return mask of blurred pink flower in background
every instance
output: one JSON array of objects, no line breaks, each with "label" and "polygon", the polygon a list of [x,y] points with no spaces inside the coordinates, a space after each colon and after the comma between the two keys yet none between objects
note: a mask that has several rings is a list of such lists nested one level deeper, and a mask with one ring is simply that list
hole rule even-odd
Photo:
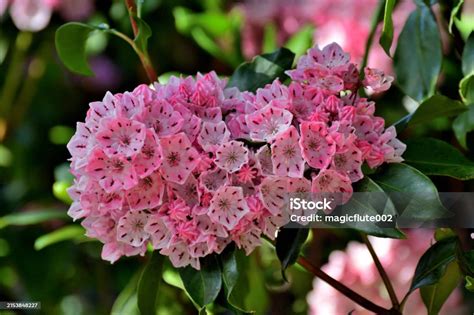
[{"label": "blurred pink flower in background", "polygon": [[[310,24],[315,26],[314,42],[320,46],[324,46],[334,42],[338,43],[344,51],[349,52],[356,63],[360,63],[363,57],[366,43],[370,31],[371,21],[377,5],[378,0],[361,0],[357,1],[349,0],[292,0],[288,1],[280,0],[247,0],[241,6],[246,20],[242,32],[242,48],[245,56],[249,58],[260,53],[264,34],[264,27],[269,23],[273,23],[277,30],[277,43],[281,46],[305,24]],[[391,73],[391,59],[387,56],[378,42],[380,36],[381,24],[375,37],[368,64],[370,66]],[[394,39],[395,43],[408,16],[415,6],[410,0],[401,0],[393,13],[394,33]],[[393,52],[396,45],[391,46]]]},{"label": "blurred pink flower in background", "polygon": [[45,28],[48,24],[54,11],[56,10],[67,20],[78,20],[83,19],[90,15],[94,8],[93,0],[10,0],[0,0],[0,16],[8,9],[13,22],[18,29],[25,31],[37,32]]},{"label": "blurred pink flower in background", "polygon": [[[391,304],[388,294],[371,256],[365,245],[357,242],[350,242],[345,251],[335,251],[331,253],[328,263],[322,267],[324,271],[376,304],[389,308]],[[432,239],[433,231],[429,230],[412,230],[407,233],[408,240],[399,240],[384,238],[370,238],[374,248],[389,277],[399,299],[401,299],[408,290],[418,261],[434,240]],[[309,315],[349,314],[363,315],[372,313],[357,305],[324,282],[316,278],[313,283],[313,290],[308,294],[307,299],[309,306]],[[461,295],[459,290],[455,290],[444,305],[440,313],[454,315],[466,314],[466,310],[461,305]],[[418,290],[411,294],[404,308],[404,314],[415,314],[419,315],[426,314],[426,308],[423,303]]]}]

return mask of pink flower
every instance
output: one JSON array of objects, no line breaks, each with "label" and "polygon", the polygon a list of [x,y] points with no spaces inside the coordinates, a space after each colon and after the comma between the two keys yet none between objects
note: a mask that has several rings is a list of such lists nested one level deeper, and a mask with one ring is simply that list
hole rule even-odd
[{"label": "pink flower", "polygon": [[273,173],[278,176],[285,176],[299,178],[303,176],[305,162],[302,156],[300,147],[298,143],[299,136],[298,132],[294,126],[291,126],[290,128],[277,134],[276,138],[273,142],[271,146],[272,155]]},{"label": "pink flower", "polygon": [[211,201],[209,209],[209,215],[212,221],[221,224],[228,229],[231,230],[238,222],[249,210],[248,206],[243,196],[243,192],[241,187],[224,186],[217,191]]},{"label": "pink flower", "polygon": [[[384,119],[374,116],[375,104],[354,94],[361,85],[357,70],[346,53],[334,44],[322,49],[312,48],[298,63],[297,69],[291,72],[293,79],[288,88],[277,80],[253,93],[225,88],[225,82],[212,73],[183,78],[172,77],[166,85],[155,84],[154,89],[142,84],[133,91],[114,95],[107,93],[102,101],[91,103],[84,123],[78,123],[76,132],[68,145],[71,156],[71,172],[76,178],[73,186],[68,190],[73,202],[67,214],[76,219],[82,219],[87,235],[104,243],[103,258],[113,262],[122,256],[143,255],[148,245],[168,256],[175,267],[190,266],[200,269],[200,257],[221,252],[232,241],[249,255],[260,244],[262,235],[274,239],[282,226],[289,222],[288,203],[290,194],[304,196],[311,193],[327,193],[345,203],[352,195],[352,183],[363,178],[361,167],[364,162],[373,168],[385,162],[400,162],[406,146],[397,139],[394,127],[384,129]],[[369,85],[377,89],[389,84],[373,69],[374,79]],[[346,97],[339,94],[340,89],[354,89]]]},{"label": "pink flower", "polygon": [[229,172],[230,173],[234,173],[240,170],[242,166],[248,162],[248,149],[244,147],[243,142],[237,141],[231,141],[221,145],[216,152],[216,157],[215,162],[218,167]]},{"label": "pink flower", "polygon": [[163,152],[163,162],[161,172],[166,180],[180,184],[183,184],[199,162],[199,153],[191,145],[189,140],[184,133],[181,133],[173,136],[163,137],[160,141]]}]

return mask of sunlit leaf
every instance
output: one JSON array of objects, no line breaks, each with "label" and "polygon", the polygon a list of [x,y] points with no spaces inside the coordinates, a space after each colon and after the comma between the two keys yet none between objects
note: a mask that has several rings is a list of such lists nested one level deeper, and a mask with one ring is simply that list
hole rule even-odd
[{"label": "sunlit leaf", "polygon": [[47,234],[41,236],[35,241],[34,246],[35,250],[40,250],[44,248],[62,241],[71,240],[82,237],[86,233],[83,227],[76,225],[69,225],[64,227],[63,227]]},{"label": "sunlit leaf", "polygon": [[457,286],[461,280],[461,276],[458,264],[454,261],[447,266],[444,274],[435,284],[427,286],[420,288],[420,293],[423,301],[427,309],[429,315],[437,315],[445,302]]},{"label": "sunlit leaf", "polygon": [[71,220],[67,215],[66,211],[62,210],[52,210],[34,210],[22,212],[15,213],[0,217],[0,229],[4,228],[8,226],[20,226],[31,225],[45,222],[51,220]]}]

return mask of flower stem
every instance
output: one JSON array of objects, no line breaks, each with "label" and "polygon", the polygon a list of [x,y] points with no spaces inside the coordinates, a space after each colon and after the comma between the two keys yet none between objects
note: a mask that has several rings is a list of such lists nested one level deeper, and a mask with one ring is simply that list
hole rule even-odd
[{"label": "flower stem", "polygon": [[[145,71],[150,82],[151,83],[155,82],[157,78],[157,74],[154,68],[148,53],[149,52],[140,50],[136,45],[134,41],[124,34],[117,31],[113,31],[114,34],[120,37],[129,43],[133,48],[139,57],[142,65]],[[125,4],[128,11],[133,32],[135,39],[138,35],[140,30],[139,29],[135,18],[138,14],[137,6],[134,0],[125,0]]]},{"label": "flower stem", "polygon": [[389,278],[376,253],[366,234],[361,233],[361,234],[363,241],[366,245],[373,259],[377,269],[381,277],[388,292],[391,301],[394,308],[398,310],[399,308],[400,310],[400,304],[393,287]]},{"label": "flower stem", "polygon": [[365,75],[363,70],[367,65],[370,51],[377,29],[377,27],[383,16],[385,4],[385,0],[379,0],[377,7],[373,16],[372,21],[370,32],[366,43],[364,56],[362,62],[360,70],[361,76]]},{"label": "flower stem", "polygon": [[136,22],[134,18],[133,17],[137,15],[137,7],[135,1],[136,0],[125,0],[125,4],[127,8],[129,15],[130,20],[133,31],[135,38],[138,34],[139,30]]},{"label": "flower stem", "polygon": [[392,309],[388,310],[372,302],[351,289],[335,279],[330,276],[326,273],[320,269],[311,264],[304,256],[300,256],[297,261],[298,264],[312,274],[328,284],[341,293],[364,308],[377,314],[384,315],[390,315],[401,314],[396,310]]}]

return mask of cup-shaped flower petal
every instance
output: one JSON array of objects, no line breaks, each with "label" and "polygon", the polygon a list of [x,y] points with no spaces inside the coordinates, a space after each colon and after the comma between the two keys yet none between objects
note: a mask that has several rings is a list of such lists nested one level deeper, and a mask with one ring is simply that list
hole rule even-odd
[{"label": "cup-shaped flower petal", "polygon": [[106,154],[110,157],[114,156],[118,154],[128,157],[136,156],[142,148],[146,137],[146,130],[145,125],[137,121],[124,118],[115,118],[113,119],[107,119],[102,122],[102,125],[96,135],[96,140],[103,149]]},{"label": "cup-shaped flower petal", "polygon": [[127,190],[135,186],[138,182],[138,177],[132,164],[122,155],[118,154],[113,157],[109,157],[100,149],[95,149],[92,153],[87,166],[86,167],[86,173],[93,178],[98,180],[100,185],[106,192],[111,193],[123,189]]},{"label": "cup-shaped flower petal", "polygon": [[244,164],[248,163],[248,149],[245,147],[243,142],[237,141],[231,141],[221,145],[216,152],[216,158],[214,162],[220,168],[229,172],[230,173],[234,173],[240,170],[240,169]]},{"label": "cup-shaped flower petal", "polygon": [[200,200],[200,192],[198,186],[198,182],[194,176],[190,174],[184,184],[169,183],[169,187],[171,191],[184,201],[185,201],[188,206],[194,206],[199,204]]},{"label": "cup-shaped flower petal", "polygon": [[152,245],[154,249],[161,249],[167,247],[171,241],[171,239],[174,234],[173,226],[171,220],[164,215],[160,213],[155,213],[150,216],[147,223],[143,229],[149,234]]},{"label": "cup-shaped flower petal", "polygon": [[144,122],[148,128],[153,128],[156,134],[161,137],[176,134],[181,131],[182,125],[183,127],[184,120],[180,113],[172,107],[169,103],[164,100],[158,100],[152,102],[145,107],[143,111],[139,116],[140,120]]},{"label": "cup-shaped flower petal", "polygon": [[135,187],[131,189],[126,192],[126,196],[128,204],[131,210],[140,210],[151,209],[161,205],[165,188],[165,184],[161,177],[160,172],[155,172],[144,178],[139,179],[138,183]]},{"label": "cup-shaped flower petal", "polygon": [[302,156],[300,147],[298,142],[299,138],[298,132],[293,125],[286,130],[279,133],[276,137],[271,146],[273,169],[273,173],[278,176],[285,176],[297,178],[301,178],[303,175],[305,162]]},{"label": "cup-shaped flower petal", "polygon": [[336,148],[335,142],[332,139],[328,134],[327,128],[325,124],[320,122],[303,122],[300,127],[301,129],[301,136],[299,143],[302,150],[302,155],[306,162],[313,168],[322,169],[326,168],[330,163],[334,155]]},{"label": "cup-shaped flower petal", "polygon": [[210,204],[209,211],[209,217],[213,221],[221,224],[230,230],[235,227],[238,222],[245,214],[249,212],[249,209],[243,195],[243,191],[241,187],[229,186],[222,186],[215,194]]},{"label": "cup-shaped flower petal", "polygon": [[251,140],[268,142],[272,141],[278,133],[287,129],[291,124],[293,116],[290,112],[284,109],[277,108],[269,104],[263,108],[246,116],[246,122],[250,132]]},{"label": "cup-shaped flower petal", "polygon": [[88,157],[91,152],[96,144],[95,137],[90,129],[86,124],[78,122],[77,125],[76,132],[67,145],[67,147],[72,157],[75,169],[79,169],[83,167],[87,164]]},{"label": "cup-shaped flower petal", "polygon": [[163,163],[161,169],[160,169],[163,176],[166,180],[180,184],[185,183],[188,177],[198,164],[199,162],[199,154],[195,148],[191,144],[187,136],[181,132],[181,133],[174,135],[161,138],[160,141],[163,153]]},{"label": "cup-shaped flower petal", "polygon": [[364,69],[365,77],[363,83],[365,88],[368,92],[370,94],[378,93],[383,92],[389,89],[394,79],[393,76],[385,75],[383,71],[367,67]]},{"label": "cup-shaped flower petal", "polygon": [[284,177],[270,176],[265,178],[264,178],[259,188],[260,197],[262,202],[267,209],[274,215],[281,213],[283,209],[287,202],[288,196],[288,178]]},{"label": "cup-shaped flower petal", "polygon": [[360,150],[354,145],[350,145],[335,153],[331,164],[331,168],[338,171],[342,173],[346,173],[349,177],[351,182],[355,182],[363,178],[363,174],[361,169],[362,163],[362,154]]},{"label": "cup-shaped flower petal", "polygon": [[353,190],[350,179],[347,175],[334,170],[327,169],[325,170],[321,170],[318,175],[313,178],[312,183],[312,191],[315,193],[331,193],[340,194],[340,196],[335,196],[334,199],[337,200],[341,200],[342,198],[342,203],[346,203],[350,198],[352,196]]},{"label": "cup-shaped flower petal", "polygon": [[202,173],[199,177],[199,181],[202,188],[203,187],[206,192],[213,192],[217,191],[220,187],[225,186],[228,182],[228,175],[226,171],[222,169],[218,168],[214,168],[216,169],[206,171]]},{"label": "cup-shaped flower petal", "polygon": [[215,152],[219,147],[222,143],[226,143],[230,137],[230,133],[224,121],[220,121],[219,123],[205,122],[203,124],[200,132],[197,138],[197,141],[202,147],[206,152]]},{"label": "cup-shaped flower petal", "polygon": [[147,177],[160,167],[162,163],[162,159],[163,155],[160,143],[153,129],[146,129],[146,135],[143,146],[141,149],[139,154],[133,159],[133,164],[139,177],[142,178]]},{"label": "cup-shaped flower petal", "polygon": [[149,237],[149,235],[144,228],[147,223],[149,216],[147,212],[140,210],[136,211],[131,211],[127,212],[124,216],[120,218],[117,228],[117,239],[120,241],[135,247],[141,246]]}]

